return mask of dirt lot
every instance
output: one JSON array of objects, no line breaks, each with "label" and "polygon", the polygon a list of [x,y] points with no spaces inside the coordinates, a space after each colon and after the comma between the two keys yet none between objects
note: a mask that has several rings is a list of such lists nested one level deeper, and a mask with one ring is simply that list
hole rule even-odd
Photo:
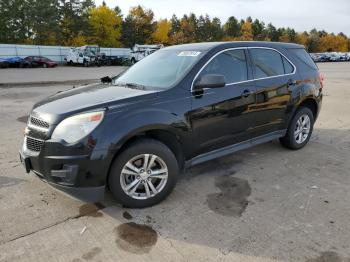
[{"label": "dirt lot", "polygon": [[137,261],[289,261],[322,262],[350,262],[350,256],[350,113],[350,63],[328,63],[319,65],[326,76],[325,96],[322,110],[309,145],[301,151],[290,151],[283,148],[276,141],[247,150],[192,168],[182,175],[175,190],[167,200],[154,207],[141,210],[125,209],[112,200],[108,193],[105,202],[94,205],[73,200],[57,192],[31,175],[26,175],[18,160],[18,150],[21,145],[26,118],[34,102],[50,94],[68,88],[64,86],[13,88],[0,88],[0,137],[0,235],[0,261]]}]

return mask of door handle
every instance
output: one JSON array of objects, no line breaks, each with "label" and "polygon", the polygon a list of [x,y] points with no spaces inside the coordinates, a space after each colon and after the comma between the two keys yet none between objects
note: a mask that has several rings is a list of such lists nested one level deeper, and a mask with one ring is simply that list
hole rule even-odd
[{"label": "door handle", "polygon": [[247,89],[242,92],[241,97],[244,97],[245,98],[249,96],[254,93],[254,92]]}]

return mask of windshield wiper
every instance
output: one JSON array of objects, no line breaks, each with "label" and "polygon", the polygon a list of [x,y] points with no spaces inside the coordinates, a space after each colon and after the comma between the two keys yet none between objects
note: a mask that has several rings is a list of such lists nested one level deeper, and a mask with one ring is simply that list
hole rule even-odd
[{"label": "windshield wiper", "polygon": [[126,83],[126,86],[130,88],[132,88],[144,90],[146,89],[146,86],[140,84],[132,83]]},{"label": "windshield wiper", "polygon": [[113,85],[118,86],[120,86],[129,88],[133,89],[146,90],[146,89],[148,86],[143,85],[135,83],[129,82],[119,82],[117,81],[113,83]]},{"label": "windshield wiper", "polygon": [[131,83],[128,83],[116,82],[115,85],[122,86],[124,86],[128,88],[135,89],[145,90],[146,88],[146,86],[139,84],[129,82]]}]

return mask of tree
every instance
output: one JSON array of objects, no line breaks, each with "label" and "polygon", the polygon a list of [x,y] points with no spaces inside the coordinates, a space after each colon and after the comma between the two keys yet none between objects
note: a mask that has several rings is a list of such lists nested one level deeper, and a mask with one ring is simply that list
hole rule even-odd
[{"label": "tree", "polygon": [[328,34],[323,36],[320,38],[320,43],[318,49],[318,51],[323,52],[347,52],[348,50],[348,43],[346,37],[343,37],[345,36],[340,34],[336,35],[332,34]]},{"label": "tree", "polygon": [[277,30],[279,34],[279,41],[282,42],[295,42],[296,34],[296,32],[292,29],[288,27],[289,28],[280,28]]},{"label": "tree", "polygon": [[256,18],[252,24],[253,35],[254,39],[260,41],[265,40],[266,36],[264,31],[265,27],[265,26],[264,22],[261,22],[257,19]]},{"label": "tree", "polygon": [[162,19],[164,20],[159,20],[157,23],[156,29],[152,36],[153,39],[155,43],[169,44],[169,35],[171,27],[171,23],[166,19]]},{"label": "tree", "polygon": [[123,18],[123,16],[122,11],[119,6],[116,6],[114,9],[114,10],[118,17],[119,16],[122,20]]},{"label": "tree", "polygon": [[223,36],[223,32],[220,19],[218,18],[214,18],[211,20],[208,14],[204,18],[201,14],[197,20],[197,29],[195,35],[195,41],[198,42],[216,41],[220,41],[221,40]]},{"label": "tree", "polygon": [[305,46],[309,52],[340,51],[345,52],[350,49],[350,38],[343,33],[337,35],[321,30],[314,29],[309,32],[298,33],[290,27],[277,28],[270,23],[266,26],[264,22],[249,17],[245,20],[238,21],[234,16],[229,17],[223,27],[219,18],[211,19],[208,14],[197,17],[192,13],[185,15],[180,19],[174,14],[170,20],[154,21],[154,14],[151,10],[138,6],[131,8],[128,14],[124,17],[118,5],[112,9],[107,7],[104,0],[101,7],[95,8],[94,0],[0,0],[0,43],[8,43],[80,46],[91,43],[95,43],[105,46],[121,46],[120,40],[124,46],[131,47],[136,43],[142,44],[154,42],[168,44],[176,44],[211,41],[254,40],[262,40],[300,43]]},{"label": "tree", "polygon": [[279,34],[276,28],[277,27],[275,27],[270,23],[269,23],[265,31],[266,31],[266,40],[271,41],[278,41],[279,39]]},{"label": "tree", "polygon": [[91,39],[81,34],[80,34],[76,36],[70,40],[71,45],[74,46],[83,46],[89,44],[89,39]]},{"label": "tree", "polygon": [[179,19],[178,19],[176,15],[173,15],[171,19],[170,18],[171,27],[170,31],[170,35],[174,35],[175,34],[181,30],[181,24]]},{"label": "tree", "polygon": [[92,38],[97,45],[108,47],[120,47],[121,45],[120,41],[122,20],[121,20],[120,16],[117,15],[115,11],[109,8],[105,5],[102,5],[96,8],[92,8],[89,13],[89,23],[92,29],[92,34],[93,34]]},{"label": "tree", "polygon": [[239,24],[237,19],[233,16],[232,16],[230,17],[229,17],[227,22],[225,23],[223,27],[224,33],[225,38],[230,39],[232,39],[239,36],[240,32],[240,24]]},{"label": "tree", "polygon": [[122,41],[125,46],[130,47],[136,44],[141,44],[148,43],[152,40],[152,35],[155,30],[156,25],[154,21],[154,15],[153,11],[149,9],[145,9],[140,6],[135,7],[131,8],[129,14],[125,19],[122,26]]},{"label": "tree", "polygon": [[251,22],[249,22],[248,20],[242,24],[241,29],[241,33],[240,40],[247,41],[252,41],[253,39],[253,31]]},{"label": "tree", "polygon": [[318,33],[316,29],[314,29],[310,31],[308,42],[308,51],[311,52],[317,52],[321,49],[319,48],[320,42],[320,38]]},{"label": "tree", "polygon": [[0,42],[5,43],[24,43],[28,40],[31,35],[31,20],[29,19],[29,15],[28,10],[31,10],[31,6],[34,0],[0,0]]},{"label": "tree", "polygon": [[211,36],[209,40],[210,41],[219,41],[223,38],[224,34],[222,28],[221,22],[219,18],[215,17],[214,17],[211,23]]},{"label": "tree", "polygon": [[307,50],[308,48],[308,44],[309,34],[306,32],[302,32],[304,33],[299,33],[296,35],[295,42],[299,44],[304,45]]},{"label": "tree", "polygon": [[59,22],[60,18],[58,10],[59,10],[59,4],[58,0],[36,0],[32,2],[31,6],[28,10],[28,16],[31,23],[31,37],[34,44],[54,45],[58,42],[59,36]]},{"label": "tree", "polygon": [[95,7],[93,0],[59,0],[60,5],[59,9],[60,19],[59,25],[60,29],[60,44],[67,45],[72,45],[72,41],[75,37],[84,35],[83,36],[87,37],[91,35],[91,30],[90,25],[88,21],[89,11],[91,8]]},{"label": "tree", "polygon": [[197,37],[196,34],[198,31],[198,21],[195,14],[191,13],[189,16],[185,15],[183,17],[180,21],[181,30],[183,38],[183,42],[181,43],[190,43],[195,42]]}]

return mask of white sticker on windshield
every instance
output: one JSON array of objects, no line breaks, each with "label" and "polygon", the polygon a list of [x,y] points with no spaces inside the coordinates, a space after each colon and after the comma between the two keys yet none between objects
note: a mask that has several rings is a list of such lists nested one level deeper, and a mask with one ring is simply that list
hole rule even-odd
[{"label": "white sticker on windshield", "polygon": [[198,56],[201,52],[195,51],[183,51],[179,53],[178,56],[183,56],[194,57]]}]

